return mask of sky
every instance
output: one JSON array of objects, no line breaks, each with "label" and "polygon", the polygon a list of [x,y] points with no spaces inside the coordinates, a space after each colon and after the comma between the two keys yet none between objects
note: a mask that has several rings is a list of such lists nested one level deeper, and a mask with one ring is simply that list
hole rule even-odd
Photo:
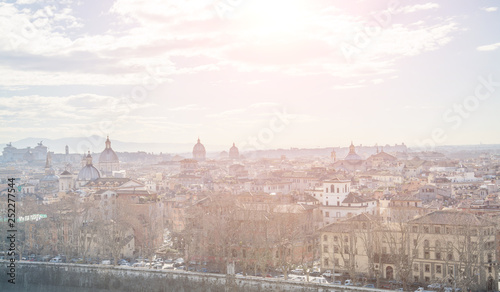
[{"label": "sky", "polygon": [[346,147],[353,140],[355,144],[371,145],[402,144],[431,148],[438,145],[481,144],[500,144],[500,1],[430,1],[234,0],[76,0],[48,1],[20,0],[0,2],[0,139],[4,143],[34,136],[52,139],[98,135],[122,141],[153,143],[195,143],[198,138],[206,145],[236,145],[243,149],[265,149],[299,147]]}]

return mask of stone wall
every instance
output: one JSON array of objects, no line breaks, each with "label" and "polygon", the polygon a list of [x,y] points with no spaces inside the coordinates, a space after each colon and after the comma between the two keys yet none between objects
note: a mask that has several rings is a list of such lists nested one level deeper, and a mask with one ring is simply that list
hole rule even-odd
[{"label": "stone wall", "polygon": [[251,278],[247,277],[243,278],[216,274],[197,273],[169,270],[153,270],[141,268],[119,267],[96,265],[59,264],[51,263],[25,262],[16,262],[16,284],[8,283],[8,261],[0,261],[0,291],[60,292],[101,291],[144,291],[167,292],[186,292],[190,291],[197,292],[258,292],[262,291],[291,292],[320,292],[350,290],[374,290],[376,289],[334,287],[326,285],[319,285],[304,283],[297,283],[275,279]]}]

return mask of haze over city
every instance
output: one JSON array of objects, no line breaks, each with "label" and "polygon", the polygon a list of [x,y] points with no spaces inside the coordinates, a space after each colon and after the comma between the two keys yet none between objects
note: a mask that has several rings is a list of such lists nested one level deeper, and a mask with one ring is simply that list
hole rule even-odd
[{"label": "haze over city", "polygon": [[298,147],[347,147],[351,140],[364,145],[405,143],[409,145],[500,144],[500,137],[494,128],[499,124],[500,41],[498,1],[453,2],[325,1],[169,1],[112,1],[5,1],[0,4],[1,35],[8,36],[0,40],[0,142],[15,141],[30,137],[53,139],[69,137],[109,136],[124,142],[194,143],[199,136],[206,145],[242,145],[260,135],[264,149]]}]

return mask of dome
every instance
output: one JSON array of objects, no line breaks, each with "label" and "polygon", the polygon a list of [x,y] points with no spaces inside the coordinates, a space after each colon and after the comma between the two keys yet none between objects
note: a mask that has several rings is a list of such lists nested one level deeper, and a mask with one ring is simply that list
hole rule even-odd
[{"label": "dome", "polygon": [[201,143],[199,137],[197,142],[198,143],[194,145],[193,150],[193,158],[197,160],[205,160],[206,151],[204,146]]},{"label": "dome", "polygon": [[349,148],[349,152],[347,156],[343,159],[346,160],[363,160],[355,151],[355,147],[351,141],[351,144]]},{"label": "dome", "polygon": [[100,178],[100,174],[98,170],[92,165],[86,165],[85,167],[80,170],[77,180],[86,181],[91,181]]},{"label": "dome", "polygon": [[100,178],[100,174],[98,170],[92,164],[92,158],[89,151],[88,155],[86,157],[86,164],[80,171],[78,175],[77,180],[84,181],[89,181],[94,180]]},{"label": "dome", "polygon": [[229,153],[229,157],[232,158],[238,158],[239,156],[239,151],[237,147],[236,148],[235,143],[232,144],[234,145],[230,148]]},{"label": "dome", "polygon": [[106,146],[102,153],[100,154],[99,159],[99,163],[104,163],[108,162],[117,163],[119,162],[118,156],[117,155],[111,147],[111,143],[108,135],[106,142]]}]

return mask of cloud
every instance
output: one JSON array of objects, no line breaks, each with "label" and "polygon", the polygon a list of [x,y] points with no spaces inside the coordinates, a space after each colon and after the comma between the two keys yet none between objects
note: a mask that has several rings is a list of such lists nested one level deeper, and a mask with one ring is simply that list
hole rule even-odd
[{"label": "cloud", "polygon": [[499,47],[500,49],[500,42],[498,42],[493,44],[480,46],[476,48],[476,50],[481,51],[493,51],[498,49]]},{"label": "cloud", "polygon": [[485,7],[481,8],[481,9],[487,12],[494,12],[498,10],[498,7]]},{"label": "cloud", "polygon": [[196,104],[189,104],[187,105],[186,105],[178,107],[167,109],[170,111],[191,111],[204,110],[207,108],[203,107],[202,107]]},{"label": "cloud", "polygon": [[234,118],[243,113],[247,110],[245,109],[234,109],[225,111],[219,113],[206,115],[206,117],[215,118]]},{"label": "cloud", "polygon": [[409,6],[405,6],[401,8],[401,11],[404,13],[411,13],[419,11],[432,9],[436,9],[440,7],[439,4],[430,2],[425,4],[420,4]]}]

